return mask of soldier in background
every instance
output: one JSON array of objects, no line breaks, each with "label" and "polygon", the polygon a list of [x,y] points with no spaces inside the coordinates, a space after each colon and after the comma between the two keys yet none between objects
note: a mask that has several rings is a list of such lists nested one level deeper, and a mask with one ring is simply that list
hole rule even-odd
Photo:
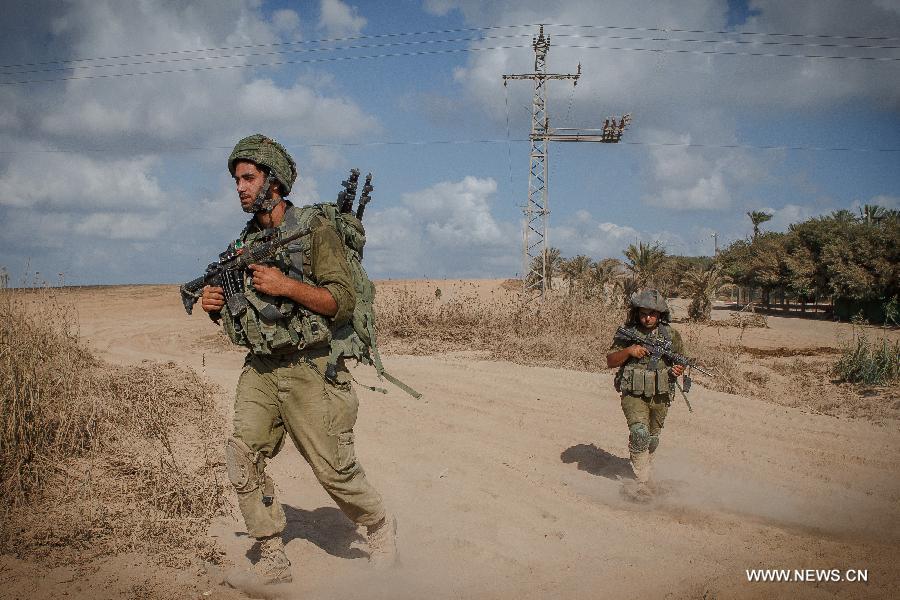
[{"label": "soldier in background", "polygon": [[343,244],[334,226],[313,209],[296,207],[286,198],[297,176],[296,164],[285,149],[272,139],[257,133],[239,141],[229,157],[228,168],[235,181],[242,210],[253,215],[231,249],[239,249],[274,227],[288,233],[310,228],[314,231],[278,253],[272,266],[252,265],[239,285],[247,304],[236,316],[224,309],[225,299],[222,287],[205,287],[200,305],[217,323],[220,319],[232,342],[250,349],[236,389],[233,436],[226,442],[226,462],[229,478],[236,490],[248,534],[260,543],[260,558],[250,571],[256,582],[266,584],[292,581],[291,564],[285,554],[282,533],[286,526],[286,516],[277,496],[273,480],[265,473],[266,461],[278,455],[288,434],[322,486],[352,522],[366,527],[370,560],[380,566],[392,565],[396,555],[396,521],[385,509],[380,495],[371,485],[355,456],[353,428],[357,418],[358,400],[351,386],[351,377],[341,358],[334,381],[324,377],[332,332],[348,321],[355,308],[355,291]]},{"label": "soldier in background", "polygon": [[[653,360],[644,346],[616,337],[613,341],[613,349],[607,356],[607,367],[619,368],[614,380],[615,390],[621,393],[621,405],[629,430],[629,448],[631,464],[638,485],[636,490],[637,500],[648,500],[652,491],[649,486],[652,458],[658,447],[668,408],[674,395],[675,378],[682,375],[685,367]],[[659,337],[672,342],[674,352],[683,354],[683,345],[680,335],[669,325],[670,310],[664,296],[653,289],[632,294],[629,300],[630,308],[625,327],[634,329],[645,337]]]}]

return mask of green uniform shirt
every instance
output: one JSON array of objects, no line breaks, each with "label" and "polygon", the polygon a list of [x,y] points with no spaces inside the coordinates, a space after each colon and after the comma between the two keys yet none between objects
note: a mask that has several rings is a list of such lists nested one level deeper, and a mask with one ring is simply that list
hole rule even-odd
[{"label": "green uniform shirt", "polygon": [[313,232],[311,236],[311,258],[313,278],[318,285],[328,290],[333,297],[337,305],[337,311],[332,320],[336,326],[347,322],[351,317],[355,307],[356,296],[349,265],[347,260],[343,243],[334,227],[319,216],[319,225]]},{"label": "green uniform shirt", "polygon": [[[310,237],[310,246],[311,276],[316,285],[329,290],[337,305],[337,312],[331,319],[335,326],[340,326],[350,319],[355,308],[356,298],[352,277],[342,241],[333,226],[321,217],[315,217],[312,222],[314,229]],[[260,230],[255,218],[247,233],[254,233]],[[294,206],[288,202],[288,210]],[[283,221],[279,228],[283,228],[285,223]]]}]

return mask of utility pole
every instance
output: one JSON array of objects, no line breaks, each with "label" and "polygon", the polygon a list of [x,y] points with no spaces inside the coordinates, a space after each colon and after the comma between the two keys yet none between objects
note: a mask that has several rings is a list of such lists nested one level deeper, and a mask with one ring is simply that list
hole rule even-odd
[{"label": "utility pole", "polygon": [[718,245],[718,234],[716,231],[709,235],[714,239],[714,253],[715,251],[714,257],[718,257],[719,252]]},{"label": "utility pole", "polygon": [[553,79],[572,79],[575,86],[581,75],[581,63],[574,74],[555,74],[546,72],[546,58],[550,45],[550,37],[545,35],[541,24],[538,37],[533,38],[533,48],[535,53],[534,72],[523,74],[506,74],[502,76],[505,87],[508,80],[531,79],[534,83],[530,140],[531,144],[528,195],[527,203],[524,208],[523,241],[523,300],[528,301],[536,297],[542,301],[547,291],[548,219],[550,215],[548,189],[548,153],[550,141],[617,143],[621,138],[624,130],[631,121],[629,113],[618,119],[609,116],[600,129],[583,129],[569,128],[554,130],[550,128],[547,106],[547,82]]}]

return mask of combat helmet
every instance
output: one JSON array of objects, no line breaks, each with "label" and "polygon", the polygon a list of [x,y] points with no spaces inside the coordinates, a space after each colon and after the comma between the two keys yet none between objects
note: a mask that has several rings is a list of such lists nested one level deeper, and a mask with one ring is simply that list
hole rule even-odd
[{"label": "combat helmet", "polygon": [[670,309],[666,301],[665,296],[655,289],[647,289],[640,292],[633,292],[628,300],[631,307],[629,320],[633,322],[638,322],[637,317],[638,308],[643,308],[660,312],[660,322],[668,322],[670,319]]},{"label": "combat helmet", "polygon": [[275,204],[271,198],[266,198],[271,178],[277,180],[281,186],[282,196],[288,195],[297,176],[296,163],[284,147],[273,139],[262,134],[255,134],[244,138],[237,142],[228,159],[228,169],[233,177],[235,172],[235,163],[242,159],[267,168],[269,172],[267,181],[254,203],[246,212],[255,212],[261,210],[271,210]]}]

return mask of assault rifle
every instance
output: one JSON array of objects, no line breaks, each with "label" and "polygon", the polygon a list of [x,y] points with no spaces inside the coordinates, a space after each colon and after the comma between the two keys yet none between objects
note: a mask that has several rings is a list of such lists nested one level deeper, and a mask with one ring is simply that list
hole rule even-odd
[{"label": "assault rifle", "polygon": [[711,373],[700,367],[692,360],[685,356],[675,353],[672,348],[672,341],[659,338],[649,338],[632,329],[619,326],[616,332],[615,337],[636,343],[641,345],[648,350],[651,358],[651,365],[655,361],[662,359],[671,363],[681,365],[698,371],[708,376],[713,376]]},{"label": "assault rifle", "polygon": [[[672,341],[659,338],[649,338],[632,329],[619,326],[614,337],[641,345],[648,350],[651,358],[650,364],[655,366],[660,359],[679,365],[683,365],[689,369],[694,369],[708,376],[713,376],[711,373],[700,367],[692,360],[685,356],[674,352],[672,348]],[[677,377],[670,380],[682,395],[690,412],[694,412],[686,394],[690,389],[692,381],[688,371],[683,377],[684,383],[683,388],[677,381]]]},{"label": "assault rifle", "polygon": [[186,313],[191,314],[194,305],[202,295],[202,289],[207,285],[222,287],[225,293],[226,304],[231,314],[235,316],[242,314],[247,307],[247,301],[244,295],[244,272],[250,265],[271,260],[279,249],[300,238],[311,233],[312,229],[308,228],[286,235],[273,228],[262,233],[257,239],[247,246],[236,244],[231,245],[228,250],[220,254],[217,262],[210,263],[203,275],[182,285],[179,289]]}]

